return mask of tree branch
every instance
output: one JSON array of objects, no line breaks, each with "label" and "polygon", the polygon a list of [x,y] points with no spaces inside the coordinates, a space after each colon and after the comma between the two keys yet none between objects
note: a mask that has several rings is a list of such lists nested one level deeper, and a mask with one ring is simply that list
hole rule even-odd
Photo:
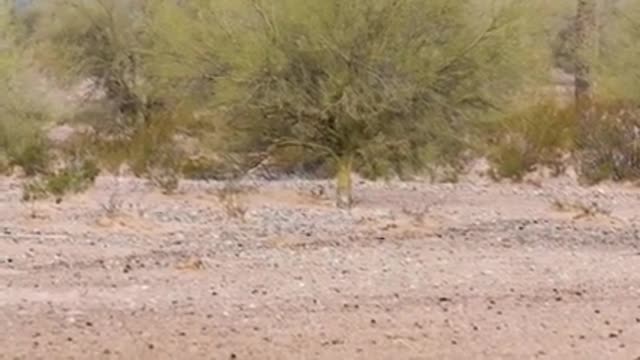
[{"label": "tree branch", "polygon": [[335,159],[339,158],[338,154],[332,149],[326,146],[320,144],[309,142],[302,141],[291,139],[284,139],[275,141],[271,148],[269,152],[271,152],[281,148],[292,147],[296,147],[305,148],[311,150],[321,151],[334,158]]}]

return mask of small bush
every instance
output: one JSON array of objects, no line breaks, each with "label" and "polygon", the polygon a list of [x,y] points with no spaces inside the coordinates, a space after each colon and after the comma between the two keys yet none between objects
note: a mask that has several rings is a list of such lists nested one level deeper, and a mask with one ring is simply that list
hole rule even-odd
[{"label": "small bush", "polygon": [[38,137],[35,138],[28,140],[25,139],[24,143],[19,146],[13,146],[8,149],[8,155],[11,166],[18,166],[23,169],[26,176],[33,176],[47,172],[50,160],[50,156],[45,141]]},{"label": "small bush", "polygon": [[87,190],[89,186],[93,184],[100,171],[95,163],[90,160],[84,160],[67,168],[66,168],[59,172],[48,177],[47,186],[50,193],[56,196],[62,196],[68,193],[78,193]]},{"label": "small bush", "polygon": [[111,218],[112,219],[117,217],[122,211],[124,201],[119,195],[117,191],[111,193],[107,202],[102,203],[101,206],[102,209],[107,218]]},{"label": "small bush", "polygon": [[575,130],[575,116],[572,110],[560,107],[550,102],[544,102],[515,113],[502,120],[493,126],[490,131],[492,141],[489,142],[488,157],[492,167],[492,175],[496,178],[508,178],[514,180],[521,180],[526,174],[535,170],[539,166],[551,167],[557,173],[562,172],[564,168],[563,157],[572,149]]},{"label": "small bush", "polygon": [[578,140],[578,149],[579,171],[582,179],[589,183],[595,183],[605,180],[612,180],[616,181],[640,179],[640,104],[615,102],[606,104],[596,104],[594,108],[594,115],[588,127]]},{"label": "small bush", "polygon": [[[36,99],[31,98],[32,94],[25,90],[21,81],[17,81],[18,89],[9,89],[7,94],[3,93],[0,99],[0,141],[0,152],[4,152],[8,158],[10,167],[19,166],[27,176],[32,176],[46,172],[51,158],[47,141],[43,129],[45,125],[53,121],[53,114]],[[0,83],[0,93],[4,90]],[[26,91],[23,93],[17,91]]]},{"label": "small bush", "polygon": [[40,178],[30,179],[22,183],[22,200],[26,202],[36,201],[45,199],[51,196],[47,190],[46,181]]},{"label": "small bush", "polygon": [[100,171],[92,160],[84,160],[75,162],[62,169],[55,172],[39,176],[29,180],[23,184],[23,201],[33,201],[42,200],[54,196],[59,203],[65,195],[72,193],[79,193],[88,189],[94,182]]},{"label": "small bush", "polygon": [[242,196],[252,191],[252,187],[244,186],[234,181],[229,181],[224,186],[224,187],[217,191],[217,196],[227,216],[234,219],[244,220],[248,209],[247,204],[243,201]]},{"label": "small bush", "polygon": [[142,176],[148,179],[152,185],[161,189],[163,193],[168,195],[173,193],[178,189],[180,177],[180,172],[184,156],[172,143],[168,143],[151,147],[148,154],[144,154],[145,166]]},{"label": "small bush", "polygon": [[182,165],[181,172],[184,178],[192,180],[222,180],[231,176],[234,172],[233,164],[224,160],[206,156],[199,156],[197,157],[192,157],[185,160]]},{"label": "small bush", "polygon": [[146,177],[149,181],[151,185],[157,188],[161,189],[162,193],[166,195],[170,195],[175,193],[179,186],[179,175],[176,170],[170,167],[156,167],[149,169],[146,173]]},{"label": "small bush", "polygon": [[0,174],[7,175],[11,174],[12,170],[12,166],[11,161],[8,155],[4,152],[0,151]]},{"label": "small bush", "polygon": [[147,179],[154,186],[159,188],[166,194],[172,194],[178,187],[182,168],[186,157],[174,137],[176,130],[175,126],[170,119],[158,118],[148,124],[144,124],[121,133],[115,134],[97,132],[91,136],[92,143],[88,145],[95,154],[101,167],[115,173],[124,165],[128,166],[135,176]]},{"label": "small bush", "polygon": [[612,212],[609,210],[604,208],[596,202],[568,201],[560,199],[556,199],[552,202],[552,206],[556,211],[564,212],[575,213],[574,219],[591,218],[599,216],[609,216]]}]

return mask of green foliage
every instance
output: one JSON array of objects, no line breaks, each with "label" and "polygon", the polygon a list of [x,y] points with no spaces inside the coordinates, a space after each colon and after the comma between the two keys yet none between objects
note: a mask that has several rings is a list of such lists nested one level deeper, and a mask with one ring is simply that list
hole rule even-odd
[{"label": "green foliage", "polygon": [[7,159],[10,166],[18,165],[22,167],[28,176],[45,171],[49,159],[42,135],[42,127],[49,121],[49,111],[38,98],[38,94],[34,93],[27,83],[25,76],[27,69],[26,52],[22,45],[16,39],[16,29],[11,12],[10,2],[3,0],[0,4],[0,150]]},{"label": "green foliage", "polygon": [[[319,176],[337,176],[340,190],[350,188],[352,171],[373,179],[397,175],[404,179],[425,170],[454,180],[471,156],[488,156],[496,178],[519,179],[541,165],[561,171],[566,155],[577,148],[583,176],[592,180],[636,177],[636,129],[634,105],[640,104],[640,54],[636,45],[640,37],[640,6],[632,1],[603,7],[598,56],[593,62],[597,98],[601,99],[597,117],[616,120],[595,122],[590,136],[578,139],[573,111],[545,101],[536,103],[528,94],[547,84],[553,66],[574,71],[574,3],[557,1],[481,0],[336,0],[314,1],[288,0],[153,0],[56,0],[42,3],[19,19],[12,16],[7,0],[0,2],[0,82],[0,151],[7,168],[18,164],[29,176],[39,176],[31,191],[57,195],[73,191],[93,176],[77,167],[52,173],[51,160],[55,158],[41,131],[48,124],[58,119],[28,82],[29,71],[39,70],[64,85],[91,84],[82,104],[67,120],[91,127],[90,135],[74,146],[94,154],[99,167],[115,172],[124,164],[167,192],[176,190],[180,176],[197,179],[235,177],[262,162],[285,173],[307,172]],[[178,138],[193,140],[202,150],[188,155],[180,146]]]},{"label": "green foliage", "polygon": [[576,130],[575,117],[573,109],[560,106],[552,101],[544,101],[532,106],[528,106],[521,110],[510,113],[490,126],[487,152],[494,177],[521,180],[523,176],[541,166],[553,168],[557,174],[562,171],[564,164],[564,156],[572,151]]},{"label": "green foliage", "polygon": [[594,75],[598,85],[596,89],[598,97],[607,101],[614,101],[619,100],[640,102],[640,49],[637,45],[640,40],[640,3],[636,1],[627,1],[610,8],[610,13],[606,18],[606,26],[602,27],[600,37],[598,58],[594,65],[596,71]]},{"label": "green foliage", "polygon": [[0,175],[7,175],[11,173],[12,169],[11,163],[9,158],[6,154],[2,153],[0,153]]},{"label": "green foliage", "polygon": [[35,201],[45,199],[51,197],[55,197],[58,202],[67,194],[79,193],[87,190],[89,186],[93,184],[100,171],[94,162],[89,159],[84,159],[71,162],[65,167],[57,171],[48,173],[26,181],[23,184],[23,201]]},{"label": "green foliage", "polygon": [[48,192],[55,196],[60,197],[68,193],[78,193],[84,191],[92,184],[93,184],[100,171],[99,170],[94,162],[87,159],[64,169],[52,175],[47,178],[47,188]]},{"label": "green foliage", "polygon": [[253,14],[234,21],[243,29],[230,28],[230,36],[239,44],[237,50],[224,59],[233,73],[220,79],[216,88],[220,100],[235,110],[231,127],[236,129],[235,139],[244,139],[251,149],[302,147],[315,156],[326,155],[337,169],[346,161],[353,162],[353,168],[372,177],[416,171],[433,159],[459,159],[467,145],[469,123],[502,106],[509,91],[530,85],[533,80],[523,66],[542,70],[545,56],[534,41],[538,33],[521,15],[521,4],[514,2],[502,2],[491,12],[483,12],[463,1],[323,1],[310,4],[292,0],[281,0],[273,2],[245,1],[246,6],[254,9]]},{"label": "green foliage", "polygon": [[42,119],[32,117],[17,108],[15,113],[5,113],[5,117],[0,118],[0,151],[4,153],[8,159],[11,166],[20,166],[27,176],[31,176],[45,172],[51,159],[46,142],[42,133],[42,128],[46,122]]},{"label": "green foliage", "polygon": [[41,138],[37,137],[32,139],[28,138],[17,146],[9,141],[8,152],[11,166],[19,166],[27,176],[33,176],[44,173],[47,171],[49,164],[51,158],[45,143]]},{"label": "green foliage", "polygon": [[149,90],[145,74],[145,62],[143,58],[144,44],[146,40],[145,11],[145,2],[126,0],[57,0],[40,5],[42,14],[38,17],[37,30],[34,36],[39,62],[64,83],[71,85],[84,81],[90,80],[94,86],[93,93],[103,93],[104,99],[110,106],[111,115],[100,124],[91,124],[109,128],[115,133],[144,121],[153,102],[149,98]]},{"label": "green foliage", "polygon": [[31,179],[22,183],[22,201],[29,202],[43,200],[50,196],[47,190],[46,182],[40,179]]},{"label": "green foliage", "polygon": [[85,140],[85,148],[89,149],[95,156],[100,167],[107,169],[113,173],[118,173],[123,165],[128,167],[136,176],[148,179],[151,183],[167,194],[173,193],[177,189],[181,170],[186,160],[186,156],[177,143],[174,138],[176,134],[175,124],[169,119],[163,119],[158,121],[152,121],[145,125],[141,125],[131,129],[131,133],[126,133],[114,136],[106,137],[100,134],[93,134]]},{"label": "green foliage", "polygon": [[205,110],[212,102],[213,89],[219,77],[225,75],[228,69],[222,58],[221,54],[229,50],[233,41],[229,36],[232,19],[227,20],[226,11],[231,10],[233,2],[223,0],[209,1],[194,0],[186,3],[180,3],[173,1],[157,1],[148,3],[147,30],[149,34],[145,47],[146,70],[153,88],[153,93],[167,103],[176,104],[182,107],[195,107]]},{"label": "green foliage", "polygon": [[589,125],[590,132],[578,141],[580,160],[580,165],[579,169],[583,179],[590,183],[594,183],[605,180],[635,180],[640,179],[640,107],[637,103],[623,102],[599,103],[595,105],[594,118]]},{"label": "green foliage", "polygon": [[152,122],[148,125],[143,125],[132,128],[130,132],[111,136],[104,136],[99,133],[90,135],[87,146],[91,147],[102,167],[108,169],[113,172],[117,172],[122,165],[128,165],[136,176],[144,176],[150,168],[178,161],[182,158],[173,138],[175,131],[174,125],[168,120]]},{"label": "green foliage", "polygon": [[181,174],[185,179],[196,180],[223,180],[232,177],[236,170],[234,167],[234,161],[229,161],[229,157],[222,158],[218,158],[211,156],[197,156],[185,159],[180,170]]}]

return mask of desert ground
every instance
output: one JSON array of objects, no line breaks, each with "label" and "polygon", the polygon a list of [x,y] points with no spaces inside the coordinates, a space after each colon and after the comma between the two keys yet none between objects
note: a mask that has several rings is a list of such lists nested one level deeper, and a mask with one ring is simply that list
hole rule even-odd
[{"label": "desert ground", "polygon": [[639,237],[640,189],[630,185],[578,186],[570,177],[513,184],[497,184],[483,178],[466,179],[454,184],[430,184],[426,182],[356,182],[356,206],[350,212],[333,208],[330,182],[294,180],[268,182],[248,181],[241,193],[223,198],[223,183],[183,182],[177,194],[163,195],[138,179],[101,177],[90,191],[55,202],[21,203],[20,181],[8,178],[0,179],[0,359],[561,359],[640,359],[640,241]]}]

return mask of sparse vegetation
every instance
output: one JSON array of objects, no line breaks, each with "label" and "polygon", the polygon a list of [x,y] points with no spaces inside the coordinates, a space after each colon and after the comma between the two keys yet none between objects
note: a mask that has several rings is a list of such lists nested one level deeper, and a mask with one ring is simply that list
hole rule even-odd
[{"label": "sparse vegetation", "polygon": [[616,181],[640,179],[640,106],[631,102],[620,102],[607,104],[596,104],[593,111],[594,117],[590,123],[590,131],[581,137],[579,145],[581,150],[580,165],[580,172],[584,180],[590,183],[596,183],[603,180],[612,180]]},{"label": "sparse vegetation", "polygon": [[61,169],[40,175],[25,182],[23,188],[23,201],[35,201],[44,199],[50,197],[54,197],[60,203],[65,195],[82,192],[92,185],[99,173],[99,170],[93,161],[86,159],[72,162]]},{"label": "sparse vegetation", "polygon": [[[370,179],[396,177],[404,179],[426,174],[439,181],[456,181],[470,159],[485,157],[491,162],[493,177],[520,180],[529,172],[545,167],[559,175],[567,165],[576,165],[585,181],[638,179],[640,165],[637,134],[639,67],[636,40],[640,38],[637,3],[621,2],[593,10],[593,0],[576,1],[578,12],[570,5],[544,1],[535,4],[508,0],[496,2],[492,8],[464,0],[349,1],[331,0],[309,4],[296,0],[195,2],[108,0],[61,0],[31,5],[30,11],[14,12],[11,1],[3,0],[0,15],[0,87],[8,89],[0,95],[0,172],[10,173],[17,167],[30,179],[27,193],[37,193],[40,187],[55,196],[85,188],[83,179],[92,177],[77,168],[62,170],[53,165],[68,155],[49,142],[43,130],[59,121],[88,130],[70,147],[92,155],[98,169],[117,174],[123,165],[169,194],[177,190],[180,179],[238,179],[259,164],[264,171],[336,179],[336,204],[343,208],[352,206],[353,172]],[[577,109],[571,104],[558,105],[553,93],[533,97],[551,81],[552,70],[559,68],[577,77]],[[56,108],[45,98],[47,92],[62,92]],[[44,91],[36,79],[46,79]],[[524,16],[535,11],[539,17]]]},{"label": "sparse vegetation", "polygon": [[[46,144],[39,134],[26,135],[16,134],[11,134],[9,130],[5,142],[10,166],[19,166],[24,172],[25,176],[34,176],[47,172],[51,158]],[[18,136],[18,138],[11,139],[10,136]]]},{"label": "sparse vegetation", "polygon": [[412,208],[406,207],[402,208],[402,213],[406,216],[410,218],[415,225],[422,225],[426,222],[426,217],[430,211],[430,206],[425,205],[418,208]]},{"label": "sparse vegetation", "polygon": [[248,208],[244,198],[243,197],[248,193],[254,190],[250,187],[234,181],[228,181],[222,188],[217,191],[216,195],[225,213],[229,218],[244,221]]},{"label": "sparse vegetation", "polygon": [[122,214],[124,201],[121,194],[118,192],[119,188],[117,183],[115,189],[109,196],[108,200],[100,205],[106,217],[111,219],[115,218],[121,214]]},{"label": "sparse vegetation", "polygon": [[578,219],[591,218],[601,216],[609,216],[611,212],[603,207],[595,201],[588,202],[584,201],[568,201],[560,199],[555,199],[552,203],[552,207],[557,211],[570,213],[574,214],[573,218],[577,220]]},{"label": "sparse vegetation", "polygon": [[561,106],[552,101],[546,101],[523,109],[498,120],[488,132],[492,136],[487,142],[488,146],[487,155],[493,167],[492,172],[493,178],[508,178],[514,180],[522,180],[526,174],[533,171],[538,167],[547,167],[553,169],[553,173],[560,174],[564,170],[565,162],[565,156],[572,151],[574,144],[576,125],[573,109]]},{"label": "sparse vegetation", "polygon": [[1,358],[300,358],[564,358],[637,358],[640,323],[638,284],[640,189],[640,0],[0,0],[0,287]]}]

